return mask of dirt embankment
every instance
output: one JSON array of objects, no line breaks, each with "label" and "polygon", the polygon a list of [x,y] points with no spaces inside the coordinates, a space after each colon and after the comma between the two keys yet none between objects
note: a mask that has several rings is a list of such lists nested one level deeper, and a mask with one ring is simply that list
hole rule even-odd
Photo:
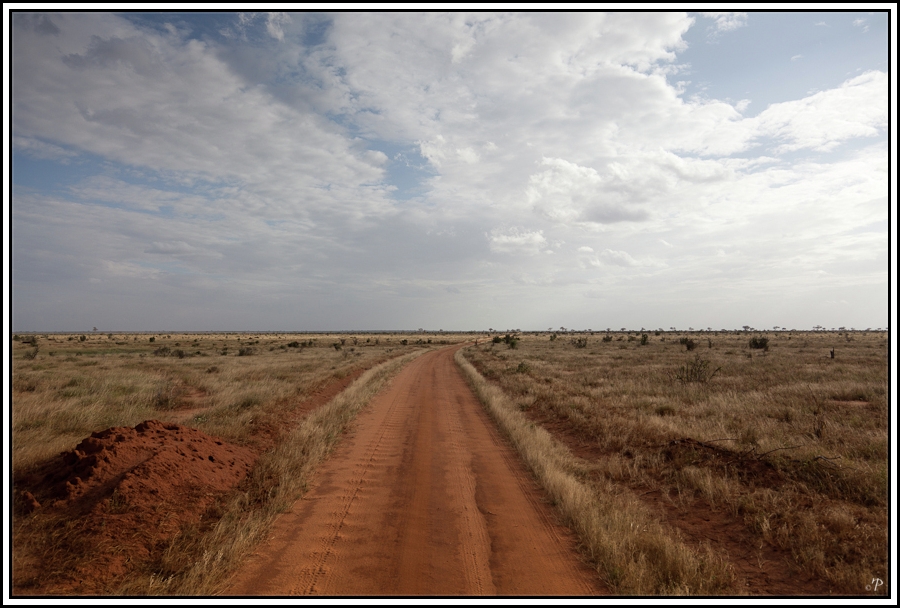
[{"label": "dirt embankment", "polygon": [[[20,508],[27,513],[39,509],[54,519],[58,527],[59,551],[68,555],[56,555],[52,546],[34,552],[31,560],[18,560],[14,578],[17,593],[92,594],[105,592],[104,584],[121,576],[136,564],[147,560],[155,550],[180,531],[185,522],[199,522],[218,497],[245,478],[257,456],[248,448],[232,445],[194,429],[149,419],[133,428],[115,427],[95,433],[78,444],[75,449],[62,454],[45,468],[17,485],[32,488],[22,492]],[[69,572],[46,572],[47,561],[58,567],[67,565]]]}]

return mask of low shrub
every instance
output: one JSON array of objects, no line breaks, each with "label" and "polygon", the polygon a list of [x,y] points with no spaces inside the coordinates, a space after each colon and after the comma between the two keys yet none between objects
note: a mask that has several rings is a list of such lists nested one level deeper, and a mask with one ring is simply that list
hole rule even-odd
[{"label": "low shrub", "polygon": [[749,347],[752,349],[759,349],[768,350],[768,338],[760,336],[761,337],[754,337],[749,340]]},{"label": "low shrub", "polygon": [[712,369],[710,361],[702,359],[698,354],[694,360],[683,365],[674,374],[674,378],[683,384],[696,382],[701,383],[709,382],[721,368]]}]

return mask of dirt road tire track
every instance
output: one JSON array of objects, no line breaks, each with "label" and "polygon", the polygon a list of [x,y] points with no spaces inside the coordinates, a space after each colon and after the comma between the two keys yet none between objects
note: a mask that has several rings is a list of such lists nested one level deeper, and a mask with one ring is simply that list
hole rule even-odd
[{"label": "dirt road tire track", "polygon": [[317,474],[310,491],[277,521],[270,536],[233,577],[226,595],[317,595],[340,596],[408,595],[451,596],[468,595],[589,596],[604,592],[595,571],[581,561],[573,534],[558,524],[535,483],[490,421],[453,362],[454,347],[428,353],[411,362],[357,418],[352,429]]}]

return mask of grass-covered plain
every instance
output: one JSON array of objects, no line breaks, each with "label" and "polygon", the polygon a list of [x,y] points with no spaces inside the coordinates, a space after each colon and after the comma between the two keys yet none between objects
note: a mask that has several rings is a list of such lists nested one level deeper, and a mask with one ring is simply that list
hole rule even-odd
[{"label": "grass-covered plain", "polygon": [[254,425],[278,424],[283,414],[325,384],[381,360],[440,339],[431,335],[335,334],[226,334],[24,334],[13,340],[12,414],[13,466],[22,469],[72,447],[90,433],[113,426],[131,426],[150,418],[173,419],[234,442],[252,441]]},{"label": "grass-covered plain", "polygon": [[[646,594],[696,593],[865,594],[873,579],[888,581],[888,391],[887,335],[883,332],[644,332],[528,334],[486,341],[463,352],[484,379],[532,428],[545,428],[569,451],[570,461],[557,456],[559,473],[570,476],[594,496],[565,514],[615,592]],[[759,580],[777,581],[777,589],[755,588]],[[757,561],[762,577],[739,563]]]}]

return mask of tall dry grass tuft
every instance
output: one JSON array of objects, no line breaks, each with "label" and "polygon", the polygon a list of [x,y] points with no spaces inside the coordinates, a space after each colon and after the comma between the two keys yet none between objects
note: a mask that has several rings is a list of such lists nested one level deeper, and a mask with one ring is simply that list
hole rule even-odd
[{"label": "tall dry grass tuft", "polygon": [[642,504],[607,485],[597,486],[579,481],[585,472],[569,451],[541,427],[528,420],[500,389],[488,383],[466,359],[461,349],[456,355],[456,362],[464,372],[473,389],[492,417],[507,436],[548,494],[565,521],[576,531],[586,552],[614,593],[626,595],[706,595],[734,593],[732,573],[723,561],[707,551],[698,552],[686,546],[674,535],[662,527],[657,520]]}]

